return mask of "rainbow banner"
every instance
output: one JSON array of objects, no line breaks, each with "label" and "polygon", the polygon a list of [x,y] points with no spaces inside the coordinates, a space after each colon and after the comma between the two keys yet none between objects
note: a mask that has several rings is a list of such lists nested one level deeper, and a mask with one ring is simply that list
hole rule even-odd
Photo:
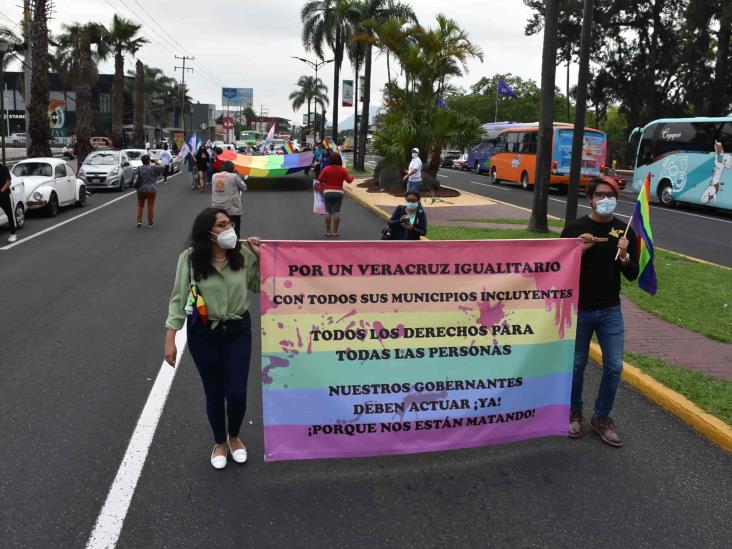
[{"label": "rainbow banner", "polygon": [[282,176],[304,170],[313,163],[313,151],[289,154],[251,156],[239,154],[229,150],[225,150],[218,156],[218,160],[224,161],[229,160],[233,162],[236,172],[242,175],[246,175],[254,177],[273,177]]},{"label": "rainbow banner", "polygon": [[263,242],[261,260],[262,366],[265,461],[402,454],[473,447],[567,433],[575,338],[581,246],[577,239],[501,241]]}]

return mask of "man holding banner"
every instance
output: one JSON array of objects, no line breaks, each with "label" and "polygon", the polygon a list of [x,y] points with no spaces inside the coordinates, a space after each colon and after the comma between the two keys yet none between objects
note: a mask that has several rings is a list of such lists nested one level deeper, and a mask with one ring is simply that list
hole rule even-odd
[{"label": "man holding banner", "polygon": [[611,178],[594,178],[588,184],[586,194],[593,210],[590,214],[567,224],[561,234],[562,238],[580,238],[584,242],[580,276],[580,290],[572,385],[569,436],[576,439],[582,436],[582,394],[584,373],[592,337],[596,333],[603,355],[603,372],[591,424],[605,443],[615,447],[622,447],[622,442],[614,427],[610,414],[619,384],[623,366],[624,326],[620,303],[621,274],[631,281],[638,277],[639,269],[636,239],[634,231],[613,215],[620,190]]}]

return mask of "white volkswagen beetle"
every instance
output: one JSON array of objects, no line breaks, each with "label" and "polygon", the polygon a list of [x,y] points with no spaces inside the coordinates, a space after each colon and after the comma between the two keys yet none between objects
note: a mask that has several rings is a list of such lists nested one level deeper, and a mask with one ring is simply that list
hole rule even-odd
[{"label": "white volkswagen beetle", "polygon": [[30,158],[19,162],[12,168],[11,174],[14,178],[22,181],[25,193],[25,204],[28,210],[35,209],[44,209],[47,215],[55,216],[58,212],[60,206],[74,205],[83,206],[86,201],[86,187],[83,181],[77,178],[71,166],[61,158]]}]

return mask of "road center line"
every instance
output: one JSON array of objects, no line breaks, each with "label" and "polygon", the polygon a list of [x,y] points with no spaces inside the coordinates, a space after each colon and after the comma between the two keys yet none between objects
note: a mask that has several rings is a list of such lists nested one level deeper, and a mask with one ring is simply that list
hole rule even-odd
[{"label": "road center line", "polygon": [[174,378],[179,368],[180,362],[187,340],[186,325],[176,333],[175,339],[177,352],[175,369],[163,361],[163,362],[131,437],[126,451],[91,534],[86,545],[86,549],[111,549],[115,547],[121,533],[123,524],[149,451],[154,435]]},{"label": "road center line", "polygon": [[480,182],[476,182],[471,180],[470,183],[477,185],[488,187],[492,189],[506,191],[511,191],[512,189],[506,187],[502,187],[490,184]]}]

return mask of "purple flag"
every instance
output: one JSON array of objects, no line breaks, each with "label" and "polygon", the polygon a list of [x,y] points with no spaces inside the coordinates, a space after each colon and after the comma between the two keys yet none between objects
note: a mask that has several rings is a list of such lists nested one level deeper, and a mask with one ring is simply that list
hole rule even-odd
[{"label": "purple flag", "polygon": [[516,94],[514,92],[508,84],[501,80],[498,80],[498,94],[501,95],[517,98]]},{"label": "purple flag", "polygon": [[442,97],[441,99],[441,97],[437,99],[437,106],[443,109],[449,108],[446,102]]}]

